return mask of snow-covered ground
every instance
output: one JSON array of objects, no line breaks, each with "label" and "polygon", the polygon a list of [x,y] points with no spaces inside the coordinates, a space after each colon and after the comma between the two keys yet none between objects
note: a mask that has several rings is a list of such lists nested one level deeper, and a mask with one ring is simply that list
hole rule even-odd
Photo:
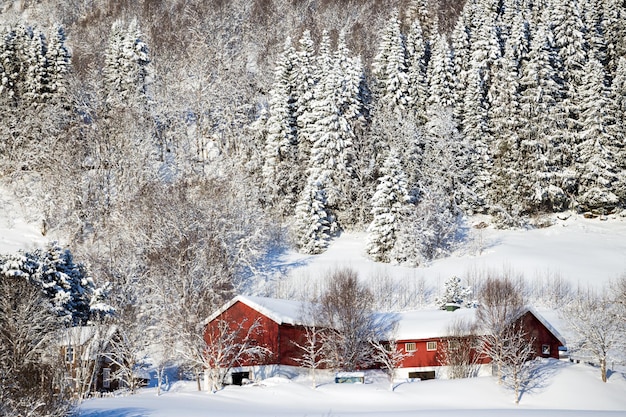
[{"label": "snow-covered ground", "polygon": [[41,233],[41,225],[26,220],[21,206],[10,193],[0,186],[0,254],[4,254],[13,253],[19,250],[28,250],[45,245],[46,240]]},{"label": "snow-covered ground", "polygon": [[398,416],[462,415],[466,417],[507,416],[533,417],[538,416],[626,416],[626,378],[621,374],[613,374],[607,383],[601,382],[598,370],[587,365],[552,360],[545,363],[534,385],[523,394],[519,405],[515,405],[512,392],[496,383],[491,376],[462,380],[438,380],[411,382],[396,381],[395,391],[389,391],[389,384],[381,374],[369,374],[365,384],[335,384],[328,378],[314,390],[306,377],[291,379],[275,377],[247,386],[229,386],[216,393],[198,392],[192,382],[179,382],[158,397],[154,388],[143,389],[137,395],[87,400],[81,405],[79,417],[190,417],[209,416],[220,417],[253,416],[257,417],[282,416],[344,416]]},{"label": "snow-covered ground", "polygon": [[[448,412],[465,416],[626,416],[626,377],[620,372],[613,373],[606,384],[601,382],[598,370],[586,364],[555,361],[545,365],[537,384],[523,394],[520,405],[515,406],[512,392],[498,385],[490,376],[465,380],[436,380],[410,383],[401,381],[392,393],[382,376],[370,375],[369,382],[363,385],[333,384],[331,376],[314,391],[306,378],[273,378],[254,385],[240,387],[230,386],[214,394],[197,391],[193,382],[176,382],[159,397],[154,388],[143,389],[137,395],[87,400],[81,406],[79,417],[143,417],[248,416],[429,416]],[[364,258],[364,233],[348,233],[335,240],[326,253],[316,256],[288,253],[274,259],[270,270],[281,271],[279,288],[285,293],[298,286],[319,279],[332,270],[343,267],[352,267],[365,279],[381,276],[409,280],[423,280],[432,288],[440,287],[451,275],[466,277],[476,270],[513,271],[531,280],[538,276],[558,275],[575,286],[600,286],[626,273],[626,218],[613,216],[604,221],[572,215],[548,228],[529,230],[498,230],[492,227],[481,229],[467,228],[471,241],[451,256],[416,269],[378,264]],[[41,236],[39,224],[27,222],[20,213],[20,207],[0,187],[0,253],[9,253],[42,245],[48,238]],[[550,322],[558,321],[558,312],[539,310]]]}]

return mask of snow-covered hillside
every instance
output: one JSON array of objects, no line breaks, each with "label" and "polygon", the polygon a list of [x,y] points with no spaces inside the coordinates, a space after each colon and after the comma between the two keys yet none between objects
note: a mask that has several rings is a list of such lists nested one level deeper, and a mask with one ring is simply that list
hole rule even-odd
[{"label": "snow-covered hillside", "polygon": [[314,390],[307,378],[273,378],[248,386],[230,386],[214,394],[195,391],[195,383],[177,383],[159,397],[154,388],[143,389],[138,395],[88,400],[81,405],[79,417],[138,417],[255,416],[325,416],[329,417],[384,416],[408,417],[459,414],[465,417],[504,416],[532,417],[541,416],[623,416],[626,411],[626,379],[623,374],[614,373],[606,384],[601,382],[597,370],[587,365],[551,360],[542,366],[534,385],[523,395],[519,406],[514,404],[512,392],[497,384],[491,376],[461,380],[436,380],[417,382],[398,381],[394,392],[389,391],[389,384],[381,374],[369,374],[365,385],[334,384],[330,377]]},{"label": "snow-covered hillside", "polygon": [[[626,273],[626,218],[615,215],[605,219],[587,219],[577,214],[554,217],[554,226],[527,230],[500,230],[490,226],[480,229],[468,226],[467,239],[452,256],[435,261],[428,265],[412,268],[376,263],[365,257],[365,245],[366,235],[362,233],[346,233],[332,242],[328,251],[317,256],[303,255],[291,252],[278,259],[274,266],[282,271],[287,277],[281,285],[283,293],[293,292],[292,288],[305,285],[337,268],[348,267],[355,269],[363,279],[376,279],[384,275],[396,280],[424,280],[426,285],[436,289],[440,289],[445,280],[454,275],[465,279],[487,271],[505,272],[522,276],[529,281],[559,277],[571,284],[572,288],[592,286],[597,288]],[[476,224],[484,219],[471,219],[468,224]]]}]

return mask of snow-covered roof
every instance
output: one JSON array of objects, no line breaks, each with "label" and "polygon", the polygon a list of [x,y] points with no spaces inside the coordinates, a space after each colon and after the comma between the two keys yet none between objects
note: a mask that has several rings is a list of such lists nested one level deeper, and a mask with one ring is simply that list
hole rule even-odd
[{"label": "snow-covered roof", "polygon": [[[395,314],[398,324],[395,335],[396,340],[417,340],[442,337],[449,335],[451,326],[457,322],[462,321],[469,323],[474,323],[476,319],[476,308],[462,308],[452,312],[438,309],[421,310],[402,312]],[[540,314],[533,307],[527,307],[522,311],[521,315],[530,312],[556,337],[563,346],[566,346],[566,342],[562,335]]]},{"label": "snow-covered roof", "polygon": [[554,328],[550,322],[549,322],[540,314],[534,309],[534,308],[530,307],[525,310],[526,311],[531,312],[553,335],[557,338],[562,345],[562,346],[566,346],[566,341],[564,337]]},{"label": "snow-covered roof", "polygon": [[398,324],[395,333],[396,340],[416,340],[443,337],[449,334],[449,328],[456,322],[461,320],[473,323],[475,319],[476,308],[462,308],[455,311],[448,311],[437,309],[420,310],[401,312],[397,313],[396,317]]},{"label": "snow-covered roof", "polygon": [[302,325],[305,321],[303,318],[307,302],[252,296],[245,296],[239,295],[232,299],[206,319],[205,325],[212,321],[231,307],[238,302],[240,302],[257,311],[279,324]]}]

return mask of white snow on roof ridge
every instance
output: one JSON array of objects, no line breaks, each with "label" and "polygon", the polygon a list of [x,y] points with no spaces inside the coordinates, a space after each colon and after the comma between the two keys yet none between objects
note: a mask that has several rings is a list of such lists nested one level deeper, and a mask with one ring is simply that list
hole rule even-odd
[{"label": "white snow on roof ridge", "polygon": [[303,317],[305,314],[306,302],[291,300],[257,296],[250,296],[238,295],[226,303],[219,309],[209,316],[204,323],[205,325],[214,320],[226,311],[236,303],[240,302],[257,311],[279,324],[303,325],[305,321]]}]

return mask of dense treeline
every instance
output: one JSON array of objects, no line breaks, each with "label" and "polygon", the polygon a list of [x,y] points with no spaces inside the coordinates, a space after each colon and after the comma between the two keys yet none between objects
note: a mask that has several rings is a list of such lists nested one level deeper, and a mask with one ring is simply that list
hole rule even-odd
[{"label": "dense treeline", "polygon": [[42,224],[42,232],[62,237],[98,280],[110,282],[110,303],[138,346],[158,340],[163,346],[185,343],[183,358],[194,367],[201,363],[200,321],[236,291],[263,291],[261,260],[278,247],[290,244],[306,253],[320,253],[341,230],[368,230],[367,253],[377,261],[418,265],[449,253],[458,241],[464,214],[489,213],[502,227],[533,223],[538,215],[569,209],[601,214],[622,210],[626,199],[626,155],[624,119],[626,112],[626,2],[618,0],[472,0],[468,1],[194,0],[7,1],[0,14],[0,179]]}]

